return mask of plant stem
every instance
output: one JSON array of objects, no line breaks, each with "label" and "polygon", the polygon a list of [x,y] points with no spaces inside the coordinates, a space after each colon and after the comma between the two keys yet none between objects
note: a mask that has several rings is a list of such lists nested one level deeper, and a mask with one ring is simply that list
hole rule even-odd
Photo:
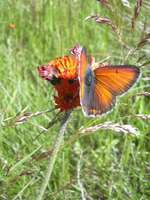
[{"label": "plant stem", "polygon": [[49,181],[50,183],[51,176],[54,166],[57,156],[59,150],[62,142],[63,140],[64,135],[67,124],[69,120],[69,117],[71,113],[71,111],[67,111],[69,112],[66,112],[63,118],[61,123],[61,127],[59,132],[56,138],[53,149],[52,153],[50,157],[47,170],[44,181],[43,182],[39,193],[37,197],[37,200],[42,200],[46,189],[48,185]]}]

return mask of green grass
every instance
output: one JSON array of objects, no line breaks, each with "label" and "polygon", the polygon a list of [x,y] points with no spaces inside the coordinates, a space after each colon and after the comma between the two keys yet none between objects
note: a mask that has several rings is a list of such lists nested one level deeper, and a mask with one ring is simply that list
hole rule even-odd
[{"label": "green grass", "polygon": [[[117,25],[122,33],[122,39],[131,49],[136,47],[137,44],[146,33],[148,33],[150,25],[150,17],[149,13],[150,5],[149,0],[145,1],[136,23],[136,27],[134,31],[131,30],[131,19],[133,15],[135,3],[131,4],[131,8],[124,7],[119,1],[111,0],[112,12],[103,7],[95,0],[66,0],[62,1],[56,0],[39,0],[35,1],[11,0],[0,1],[0,100],[1,98],[0,108],[0,200],[12,199],[25,200],[34,200],[40,188],[45,175],[45,171],[47,167],[48,158],[34,160],[32,156],[38,156],[43,152],[51,149],[56,135],[59,130],[59,123],[51,128],[48,133],[44,133],[36,139],[34,138],[41,132],[40,125],[46,127],[49,121],[56,114],[54,112],[34,118],[23,124],[14,127],[12,124],[16,116],[23,112],[34,112],[48,109],[53,107],[53,91],[51,86],[45,81],[38,77],[37,66],[48,62],[56,57],[68,54],[69,50],[78,42],[86,47],[88,52],[96,57],[97,60],[102,60],[109,56],[108,62],[115,64],[126,64],[140,65],[143,63],[149,61],[150,51],[149,43],[140,49],[127,57],[129,50],[122,46],[118,39],[117,35],[107,25],[97,25],[94,20],[84,21],[86,17],[92,14],[108,17]],[[133,115],[138,114],[150,114],[150,97],[135,96],[136,93],[145,91],[150,92],[150,83],[142,78],[150,76],[150,67],[148,65],[142,68],[142,76],[138,84],[123,97],[120,98],[117,105],[112,112],[105,116],[95,119],[85,118],[82,113],[81,109],[75,110],[68,125],[65,135],[64,145],[59,154],[54,169],[51,181],[45,193],[45,200],[49,199],[56,200],[77,200],[81,199],[81,190],[79,182],[77,178],[77,170],[80,165],[80,179],[86,192],[87,198],[95,200],[104,199],[124,200],[128,199],[135,200],[147,200],[150,195],[149,163],[150,159],[149,153],[150,149],[149,142],[150,122],[135,118]],[[119,135],[112,131],[98,131],[94,134],[89,135],[68,143],[77,133],[80,127],[87,127],[104,122],[109,121],[117,122],[121,124],[129,124],[139,129],[140,134],[138,137],[129,135]],[[13,30],[8,27],[10,23],[16,23],[16,29]],[[137,62],[138,58],[144,55],[145,57],[139,62]],[[143,30],[144,22],[147,29]]]}]

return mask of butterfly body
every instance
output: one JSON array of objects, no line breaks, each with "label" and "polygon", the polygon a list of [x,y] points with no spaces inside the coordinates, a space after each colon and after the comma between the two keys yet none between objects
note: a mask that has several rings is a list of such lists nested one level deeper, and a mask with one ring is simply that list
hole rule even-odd
[{"label": "butterfly body", "polygon": [[95,83],[95,77],[93,72],[90,67],[88,67],[85,78],[85,84],[88,88],[88,90],[94,81]]}]

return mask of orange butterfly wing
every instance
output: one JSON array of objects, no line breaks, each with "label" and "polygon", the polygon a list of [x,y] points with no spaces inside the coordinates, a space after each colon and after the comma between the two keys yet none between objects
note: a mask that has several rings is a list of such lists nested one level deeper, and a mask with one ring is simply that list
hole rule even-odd
[{"label": "orange butterfly wing", "polygon": [[108,66],[100,67],[94,70],[95,75],[96,79],[96,83],[102,85],[114,95],[116,96],[120,95],[128,90],[136,81],[139,76],[140,72],[138,68],[134,66],[129,66],[123,65],[113,66],[112,65]]},{"label": "orange butterfly wing", "polygon": [[83,111],[86,115],[90,116],[93,116],[100,115],[107,112],[108,111],[114,106],[116,100],[116,96],[120,95],[126,92],[136,81],[139,76],[140,72],[138,68],[134,66],[123,66],[119,65],[121,66],[108,66],[100,67],[94,70],[93,76],[94,80],[91,84],[90,87],[87,92],[86,86],[85,89],[84,94],[82,100],[81,98]]},{"label": "orange butterfly wing", "polygon": [[80,55],[79,68],[79,73],[78,71],[79,76],[80,88],[80,98],[82,99],[84,96],[85,89],[84,87],[84,83],[86,75],[87,67],[87,62],[86,51],[83,47]]},{"label": "orange butterfly wing", "polygon": [[136,81],[139,76],[140,72],[138,68],[134,66],[126,66],[121,65],[119,66],[108,66],[100,67],[94,70],[95,78],[95,89],[94,93],[96,93],[97,97],[99,100],[99,108],[97,105],[96,111],[89,111],[94,115],[98,115],[104,113],[105,113],[111,109],[115,103],[116,100],[116,96],[118,96],[126,92]]}]

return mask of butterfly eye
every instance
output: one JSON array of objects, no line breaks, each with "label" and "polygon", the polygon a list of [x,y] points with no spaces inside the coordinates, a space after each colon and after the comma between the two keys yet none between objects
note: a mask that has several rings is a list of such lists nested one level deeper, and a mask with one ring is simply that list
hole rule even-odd
[{"label": "butterfly eye", "polygon": [[52,85],[55,85],[60,84],[61,80],[61,79],[54,76],[53,76],[51,80],[50,81]]}]

